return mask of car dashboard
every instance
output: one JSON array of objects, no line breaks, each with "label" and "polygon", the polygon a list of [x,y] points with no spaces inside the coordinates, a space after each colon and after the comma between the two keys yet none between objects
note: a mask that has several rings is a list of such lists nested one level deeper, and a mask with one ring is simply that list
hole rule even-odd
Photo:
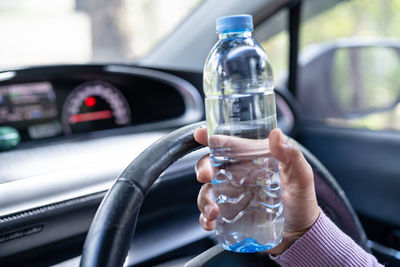
[{"label": "car dashboard", "polygon": [[[0,263],[11,266],[33,263],[40,266],[56,265],[63,266],[77,266],[84,239],[96,210],[102,199],[117,177],[132,160],[154,142],[172,130],[204,119],[202,83],[201,73],[159,70],[127,65],[74,65],[37,67],[0,71],[0,126],[11,127],[19,133],[21,142],[18,147],[0,153]],[[146,198],[141,210],[136,232],[132,242],[126,265],[131,266],[154,265],[175,259],[195,256],[214,244],[212,233],[203,231],[198,223],[198,211],[196,205],[197,194],[201,185],[195,180],[194,169],[195,162],[208,151],[204,148],[186,156],[175,163],[160,177]],[[287,134],[294,128],[294,114],[280,92],[277,96],[278,123]]]},{"label": "car dashboard", "polygon": [[114,65],[92,65],[88,66],[78,66],[46,67],[6,71],[0,74],[0,125],[12,126],[17,129],[23,141],[39,140],[82,133],[133,126],[142,126],[150,123],[155,124],[162,122],[163,126],[175,126],[183,122],[201,118],[202,114],[202,101],[196,88],[185,80],[173,75],[154,70]]}]

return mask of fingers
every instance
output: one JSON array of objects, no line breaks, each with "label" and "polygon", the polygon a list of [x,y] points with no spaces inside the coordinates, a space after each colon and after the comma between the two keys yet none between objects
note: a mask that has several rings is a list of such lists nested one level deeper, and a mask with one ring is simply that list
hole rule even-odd
[{"label": "fingers", "polygon": [[[200,183],[206,183],[202,186],[198,196],[197,204],[199,209],[201,213],[199,219],[200,224],[204,229],[208,231],[212,231],[215,227],[216,222],[215,220],[218,215],[219,211],[218,207],[212,199],[212,188],[210,183],[212,175],[212,170],[211,165],[209,159],[209,155],[205,155],[198,161],[195,168],[197,179]],[[208,146],[208,137],[206,128],[200,128],[195,131],[194,135],[194,139],[199,143],[203,145]]]},{"label": "fingers", "polygon": [[197,163],[195,167],[195,168],[197,179],[198,181],[202,183],[206,183],[211,181],[212,173],[212,168],[209,159],[209,154],[203,156]]},{"label": "fingers", "polygon": [[194,135],[194,139],[199,143],[205,146],[208,146],[208,141],[207,128],[198,128],[197,130],[196,128]]},{"label": "fingers", "polygon": [[212,200],[212,190],[211,183],[205,183],[201,188],[198,197],[197,202],[200,212],[208,219],[212,220],[216,218],[218,214],[218,207],[216,203]]},{"label": "fingers", "polygon": [[313,175],[311,167],[308,163],[299,149],[295,143],[285,136],[283,134],[279,129],[275,129],[269,134],[270,146],[271,153],[283,166],[283,170],[287,178],[289,183],[293,183],[301,185],[308,186],[310,182],[313,182]]},{"label": "fingers", "polygon": [[215,227],[216,221],[214,220],[209,220],[205,217],[204,216],[203,214],[200,214],[199,220],[200,224],[203,228],[203,229],[207,231],[211,231],[215,229]]},{"label": "fingers", "polygon": [[194,139],[199,143],[206,146],[210,145],[210,148],[227,148],[231,151],[239,152],[244,151],[269,151],[269,143],[262,140],[249,139],[223,135],[215,135],[209,138],[210,144],[208,141],[207,128],[197,128],[194,134]]},{"label": "fingers", "polygon": [[214,229],[215,227],[215,219],[217,218],[219,211],[217,204],[212,200],[212,188],[210,183],[205,183],[201,188],[198,197],[197,201],[198,207],[201,213],[199,220],[200,223],[204,229],[209,231]]},{"label": "fingers", "polygon": [[269,137],[270,143],[270,147],[272,155],[280,161],[284,166],[289,165],[290,162],[297,158],[301,156],[301,152],[296,147],[291,144],[289,138],[285,136],[284,135],[281,131],[280,129],[275,129],[270,132]]},{"label": "fingers", "polygon": [[254,154],[265,156],[269,156],[269,143],[262,139],[259,140],[255,139],[240,138],[238,137],[222,135],[214,135],[209,138],[209,145],[212,150],[213,148],[213,152],[217,157],[221,152],[221,155],[225,155],[228,153],[234,154],[236,157],[240,157],[240,159],[245,160],[248,158],[251,159],[254,157]]}]

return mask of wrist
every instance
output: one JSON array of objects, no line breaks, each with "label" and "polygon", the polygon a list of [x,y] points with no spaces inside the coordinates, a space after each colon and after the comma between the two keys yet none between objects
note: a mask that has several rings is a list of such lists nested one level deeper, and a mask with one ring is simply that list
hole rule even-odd
[{"label": "wrist", "polygon": [[307,232],[308,229],[302,233],[299,233],[296,237],[295,235],[288,237],[290,236],[287,236],[283,237],[282,241],[275,247],[269,250],[265,251],[265,253],[267,253],[271,255],[276,256],[283,254],[288,248],[306,232]]},{"label": "wrist", "polygon": [[320,210],[321,209],[317,208],[317,212],[315,213],[315,217],[312,221],[311,225],[299,231],[288,231],[286,230],[283,238],[280,244],[279,244],[275,247],[269,250],[265,251],[265,253],[267,253],[273,256],[278,256],[282,254],[288,249],[290,248],[293,243],[294,243],[312,228],[319,218],[320,216]]}]

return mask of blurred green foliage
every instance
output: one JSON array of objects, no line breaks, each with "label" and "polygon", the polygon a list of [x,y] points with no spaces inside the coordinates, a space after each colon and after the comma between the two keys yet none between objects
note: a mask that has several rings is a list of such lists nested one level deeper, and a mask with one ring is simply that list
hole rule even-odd
[{"label": "blurred green foliage", "polygon": [[333,8],[325,12],[302,24],[301,29],[300,50],[310,44],[348,37],[400,37],[400,0],[352,0],[339,3]]},{"label": "blurred green foliage", "polygon": [[[392,105],[397,101],[400,94],[400,57],[395,51],[382,48],[360,50],[358,57],[357,71],[362,85],[355,88],[356,84],[354,80],[355,65],[350,62],[350,51],[345,49],[337,53],[335,57],[332,85],[332,94],[343,111],[348,114],[348,118],[326,118],[325,123],[347,127],[368,128],[374,130],[382,130],[387,129],[400,130],[400,105]],[[300,50],[312,44],[353,37],[362,38],[374,38],[378,37],[391,38],[400,38],[400,0],[352,0],[342,2],[318,15],[302,23],[300,30]],[[262,43],[270,58],[275,75],[275,79],[277,82],[288,69],[288,32],[282,32]],[[304,1],[304,5],[311,4],[316,1]],[[370,112],[357,112],[361,110],[370,110]]]}]

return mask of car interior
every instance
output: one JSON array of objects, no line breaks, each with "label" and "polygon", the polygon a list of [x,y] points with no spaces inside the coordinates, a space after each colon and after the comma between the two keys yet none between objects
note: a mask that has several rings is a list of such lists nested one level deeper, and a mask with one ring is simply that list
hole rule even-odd
[{"label": "car interior", "polygon": [[[367,251],[375,255],[379,262],[388,266],[400,266],[400,216],[398,211],[400,200],[400,166],[397,161],[400,156],[400,42],[396,14],[400,9],[400,1],[336,0],[261,0],[220,2],[216,0],[174,0],[168,5],[162,1],[117,0],[113,1],[64,0],[55,8],[41,9],[38,5],[51,6],[50,0],[28,0],[19,2],[3,1],[0,5],[0,20],[11,24],[0,23],[0,33],[9,34],[10,41],[0,46],[5,63],[0,64],[0,266],[183,266],[197,259],[205,266],[269,266],[265,255],[229,253],[219,248],[214,232],[207,232],[200,227],[197,197],[201,185],[196,179],[194,165],[209,150],[195,143],[192,133],[205,121],[203,83],[203,68],[206,57],[218,38],[215,32],[215,18],[235,14],[251,14],[254,21],[254,36],[266,50],[274,70],[278,127],[298,144],[314,171],[319,204],[333,221]],[[122,9],[129,18],[144,18],[144,25],[134,20],[135,29],[154,25],[160,28],[169,20],[175,23],[140,56],[120,55],[126,49],[122,33],[129,36],[133,31],[118,30]],[[73,45],[81,41],[87,43],[84,50],[94,50],[80,61]],[[54,35],[42,38],[40,27],[54,27]],[[138,29],[138,36],[149,38],[159,30],[150,28],[148,35]],[[76,39],[65,41],[62,36],[71,34],[63,24],[76,35]],[[47,61],[42,58],[56,51],[57,60]],[[50,14],[56,23],[47,23],[42,14]],[[73,15],[62,15],[60,6],[66,7]],[[34,15],[24,10],[30,8],[40,13]],[[17,61],[17,56],[30,61]],[[19,19],[25,12],[28,18]],[[53,42],[46,46],[46,40]]]}]

